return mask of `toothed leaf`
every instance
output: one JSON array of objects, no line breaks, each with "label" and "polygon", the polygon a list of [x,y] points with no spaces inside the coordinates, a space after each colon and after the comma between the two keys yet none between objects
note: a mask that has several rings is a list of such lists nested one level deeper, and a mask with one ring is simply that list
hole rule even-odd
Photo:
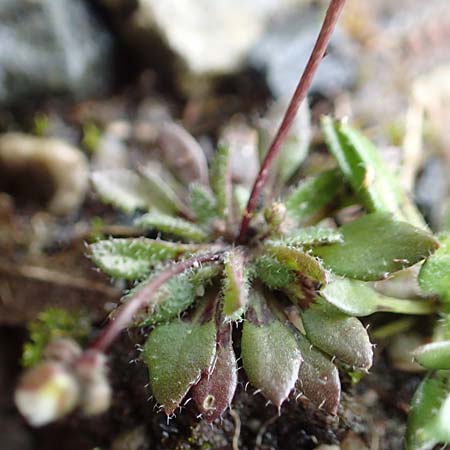
[{"label": "toothed leaf", "polygon": [[250,302],[247,315],[247,319],[244,323],[242,334],[241,347],[243,366],[252,385],[261,391],[264,396],[277,406],[280,406],[289,395],[295,384],[301,361],[301,355],[296,343],[295,335],[279,320],[269,310],[265,300],[260,292],[252,290]]},{"label": "toothed leaf", "polygon": [[340,401],[341,385],[337,368],[328,358],[317,349],[302,335],[299,332],[296,336],[303,360],[299,372],[299,376],[296,385],[297,389],[316,405],[322,408],[330,414],[336,414]]},{"label": "toothed leaf", "polygon": [[373,354],[371,344],[366,330],[360,321],[354,317],[350,317],[341,313],[336,309],[319,301],[303,312],[302,313],[302,319],[308,340],[314,345],[326,353],[337,358],[348,365],[363,369],[368,369],[371,367]]},{"label": "toothed leaf", "polygon": [[422,381],[415,393],[413,397],[407,423],[406,442],[406,450],[432,450],[437,443],[450,443],[450,381],[448,372],[439,372]]},{"label": "toothed leaf", "polygon": [[374,145],[363,135],[346,123],[335,121],[329,117],[323,117],[322,122],[322,128],[328,148],[335,158],[345,177],[360,198],[364,206],[371,212],[385,212],[395,214],[400,221],[403,217],[399,207],[402,196],[402,191],[397,181],[384,162]]},{"label": "toothed leaf", "polygon": [[420,346],[413,353],[415,361],[427,369],[432,370],[450,370],[450,341],[439,341]]},{"label": "toothed leaf", "polygon": [[134,172],[126,169],[113,169],[93,172],[91,176],[95,191],[103,202],[111,204],[127,212],[132,212],[137,209],[143,209],[148,210],[153,208],[157,208],[165,212],[170,212],[170,208],[165,207],[158,197],[157,193],[153,192],[147,182]]},{"label": "toothed leaf", "polygon": [[157,326],[150,335],[145,345],[143,357],[149,368],[150,382],[153,394],[158,402],[162,405],[167,415],[173,413],[180,403],[192,385],[197,382],[202,372],[208,371],[214,360],[216,348],[216,328],[212,320],[202,324],[184,322],[177,320],[171,323]]},{"label": "toothed leaf", "polygon": [[200,247],[193,245],[183,244],[145,238],[119,238],[115,239],[102,240],[88,246],[89,252],[94,263],[101,268],[104,272],[113,277],[133,280],[145,277],[156,263],[170,259],[174,259],[186,253],[197,251]]},{"label": "toothed leaf", "polygon": [[230,214],[231,198],[232,193],[230,163],[230,154],[228,146],[219,146],[214,156],[211,167],[210,174],[210,183],[213,191],[216,197],[217,205],[217,212],[220,217],[225,218]]},{"label": "toothed leaf", "polygon": [[308,227],[289,232],[285,237],[280,241],[286,245],[292,246],[307,247],[335,243],[339,243],[343,242],[342,234],[338,230],[316,227]]},{"label": "toothed leaf", "polygon": [[204,186],[199,184],[191,185],[190,192],[190,200],[191,208],[195,215],[195,216],[200,223],[208,223],[212,221],[217,215],[217,208],[216,201],[213,195],[208,188]]},{"label": "toothed leaf", "polygon": [[203,229],[196,225],[183,219],[171,217],[171,216],[156,212],[152,212],[144,215],[136,221],[136,225],[143,228],[157,230],[161,232],[176,236],[187,241],[204,241],[207,237],[207,235]]},{"label": "toothed leaf", "polygon": [[263,247],[267,254],[275,258],[287,268],[294,272],[298,272],[316,282],[321,284],[325,284],[327,279],[325,271],[318,260],[318,259],[302,251],[298,248],[276,243],[266,243]]},{"label": "toothed leaf", "polygon": [[248,274],[245,268],[245,258],[243,253],[238,248],[230,251],[225,259],[223,278],[223,312],[226,319],[234,320],[240,317],[245,311],[248,301]]},{"label": "toothed leaf", "polygon": [[344,185],[341,173],[337,169],[322,172],[322,173],[314,177],[302,181],[291,193],[287,198],[285,202],[288,215],[292,220],[303,225],[314,224],[320,221],[327,213],[327,208],[337,197],[343,189]]},{"label": "toothed leaf", "polygon": [[428,233],[405,222],[395,221],[389,214],[379,213],[373,213],[364,216],[339,228],[345,242],[313,248],[311,252],[322,259],[323,264],[337,274],[361,280],[372,281],[386,278],[389,274],[411,266],[431,255],[438,246],[437,241]]},{"label": "toothed leaf", "polygon": [[450,302],[450,236],[444,236],[439,239],[441,243],[441,247],[431,257],[426,260],[421,269],[419,275],[419,284],[421,288],[425,293],[437,295],[441,296],[443,300]]},{"label": "toothed leaf", "polygon": [[203,373],[201,379],[192,389],[192,396],[199,410],[206,419],[210,423],[221,417],[229,406],[233,398],[237,385],[237,363],[232,344],[231,337],[231,330],[226,326],[218,333],[217,342],[216,360],[211,374]]},{"label": "toothed leaf", "polygon": [[383,295],[361,281],[348,279],[338,279],[336,278],[325,287],[321,292],[321,296],[329,303],[344,313],[351,316],[366,316],[381,311],[414,314],[428,314],[433,312],[433,306],[431,302],[411,300],[404,300]]}]

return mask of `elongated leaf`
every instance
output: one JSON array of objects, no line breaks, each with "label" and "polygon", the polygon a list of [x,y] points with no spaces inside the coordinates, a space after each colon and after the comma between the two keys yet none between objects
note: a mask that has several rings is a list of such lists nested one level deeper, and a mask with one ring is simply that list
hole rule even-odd
[{"label": "elongated leaf", "polygon": [[414,351],[413,354],[415,361],[424,367],[430,370],[450,370],[450,341],[440,341],[431,343],[421,346]]},{"label": "elongated leaf", "polygon": [[314,345],[328,354],[337,358],[348,365],[363,369],[368,369],[371,367],[373,354],[372,347],[366,330],[359,320],[354,317],[350,317],[341,313],[336,309],[319,301],[306,310],[302,312],[302,319],[308,340]]},{"label": "elongated leaf", "polygon": [[183,219],[171,217],[171,216],[156,212],[152,212],[144,215],[136,221],[136,225],[145,228],[157,230],[169,234],[179,237],[187,241],[203,241],[207,238],[207,234],[203,229],[196,225]]},{"label": "elongated leaf", "polygon": [[223,329],[218,332],[217,343],[216,361],[211,374],[203,373],[201,379],[192,389],[192,396],[199,410],[204,416],[208,422],[212,422],[221,417],[229,406],[234,395],[237,385],[237,362],[232,345],[230,325],[225,325]]},{"label": "elongated leaf", "polygon": [[207,184],[208,178],[208,171],[206,158],[202,149],[198,142],[182,127],[174,123],[165,123],[159,131],[158,142],[165,163],[179,179],[187,185],[192,182],[198,182],[203,184]]},{"label": "elongated leaf", "polygon": [[170,213],[175,213],[184,211],[185,207],[174,189],[169,183],[165,181],[169,178],[169,174],[165,172],[163,168],[158,166],[155,164],[147,163],[144,167],[139,168],[139,172],[143,177],[149,188],[157,196],[159,200],[158,204],[164,205],[164,207],[158,207],[158,209]]},{"label": "elongated leaf", "polygon": [[220,217],[225,218],[231,213],[231,206],[232,188],[231,181],[230,158],[230,152],[228,146],[219,146],[212,162],[210,173],[210,183],[213,191],[216,197],[217,205],[217,212]]},{"label": "elongated leaf", "polygon": [[176,258],[186,253],[198,251],[199,247],[194,245],[175,243],[159,240],[144,238],[119,238],[99,241],[88,246],[88,250],[92,259],[104,272],[113,277],[133,280],[145,277],[156,263]]},{"label": "elongated leaf", "polygon": [[314,224],[320,221],[327,213],[327,206],[331,205],[343,190],[344,185],[341,173],[337,169],[322,172],[322,173],[312,178],[307,179],[301,182],[291,193],[285,201],[288,215],[294,222],[304,225]]},{"label": "elongated leaf", "polygon": [[150,382],[153,394],[158,402],[163,406],[166,414],[170,415],[178,406],[192,385],[198,381],[202,372],[209,370],[214,360],[216,349],[216,328],[213,321],[209,321],[203,324],[182,322],[178,320],[171,323],[157,326],[150,335],[145,345],[143,357],[149,368]]},{"label": "elongated leaf", "polygon": [[296,385],[297,389],[301,392],[315,404],[331,414],[336,414],[340,399],[341,387],[338,370],[334,364],[323,354],[318,350],[301,334],[297,332],[296,336],[303,359],[299,372],[299,376]]},{"label": "elongated leaf", "polygon": [[[137,319],[139,326],[152,326],[156,324],[167,322],[181,315],[181,313],[191,306],[194,302],[197,296],[197,291],[195,286],[190,280],[189,273],[184,273],[170,279],[155,293],[154,306],[151,311],[144,311],[140,313]],[[133,291],[133,293],[140,288],[137,286]],[[141,284],[146,285],[146,280]]]},{"label": "elongated leaf", "polygon": [[450,236],[446,235],[440,238],[441,246],[423,265],[419,274],[419,284],[422,290],[427,293],[441,296],[443,300],[450,302]]},{"label": "elongated leaf", "polygon": [[326,272],[318,260],[318,259],[304,252],[300,249],[292,246],[283,245],[269,242],[269,243],[262,245],[267,254],[275,258],[286,267],[294,272],[298,272],[316,282],[320,284],[325,284],[327,280]]},{"label": "elongated leaf", "polygon": [[217,208],[216,201],[211,191],[206,187],[199,184],[195,184],[190,186],[190,204],[191,208],[197,219],[200,223],[208,223],[217,217]]},{"label": "elongated leaf", "polygon": [[411,409],[408,417],[406,439],[406,450],[432,450],[437,443],[450,443],[450,391],[449,372],[439,372],[422,381],[415,393],[411,403]]},{"label": "elongated leaf", "polygon": [[339,166],[347,180],[370,212],[385,212],[395,214],[399,220],[403,218],[399,207],[402,195],[402,191],[397,181],[386,165],[375,147],[367,138],[344,122],[335,121],[329,117],[323,117],[322,122],[322,127],[329,150],[337,160]]},{"label": "elongated leaf", "polygon": [[364,216],[340,228],[345,242],[313,248],[312,253],[321,258],[324,265],[339,275],[369,281],[379,280],[385,278],[391,273],[413,265],[433,253],[439,244],[429,233],[406,223],[393,220],[389,214],[379,213],[372,213]]},{"label": "elongated leaf", "polygon": [[110,169],[112,170],[94,171],[91,176],[95,191],[104,202],[111,204],[127,212],[132,212],[137,209],[143,209],[148,210],[154,207],[163,207],[158,201],[157,196],[143,179],[133,171],[124,169]]},{"label": "elongated leaf", "polygon": [[248,126],[244,121],[239,118],[233,118],[221,132],[219,139],[219,146],[223,146],[229,148],[230,158],[230,171],[233,184],[245,186],[246,188],[250,189],[257,175],[259,168],[258,141],[258,135],[256,130]]},{"label": "elongated leaf", "polygon": [[293,332],[289,329],[270,312],[263,296],[259,291],[252,290],[247,319],[244,323],[242,334],[241,349],[244,369],[252,385],[261,391],[263,395],[277,406],[280,406],[289,395],[295,384],[302,358]]},{"label": "elongated leaf", "polygon": [[326,228],[316,227],[307,227],[292,231],[283,237],[282,241],[285,245],[302,247],[306,247],[336,243],[343,243],[343,237],[340,231]]},{"label": "elongated leaf", "polygon": [[234,249],[230,251],[225,259],[224,274],[223,301],[223,312],[226,318],[231,319],[239,318],[245,311],[248,301],[248,275],[245,269],[245,255],[238,249]]},{"label": "elongated leaf", "polygon": [[[286,183],[298,170],[307,155],[311,137],[310,113],[308,104],[303,104],[296,116],[293,124],[284,142],[283,147],[276,160],[276,168],[281,182]],[[269,111],[263,125],[267,124],[263,129],[261,134],[262,146],[268,149],[269,145],[279,126],[287,106],[287,101],[279,101],[272,106]]]},{"label": "elongated leaf", "polygon": [[403,300],[383,295],[376,291],[366,284],[357,280],[345,279],[333,279],[321,292],[321,296],[328,302],[344,313],[351,316],[366,316],[379,311],[407,314],[431,314],[434,310],[434,305],[430,301],[408,300]]}]

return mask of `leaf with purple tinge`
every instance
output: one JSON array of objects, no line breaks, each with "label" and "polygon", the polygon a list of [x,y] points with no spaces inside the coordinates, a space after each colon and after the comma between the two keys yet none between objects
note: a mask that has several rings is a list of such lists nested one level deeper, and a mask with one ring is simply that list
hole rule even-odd
[{"label": "leaf with purple tinge", "polygon": [[238,248],[230,251],[225,259],[224,266],[223,308],[223,313],[226,319],[236,320],[244,313],[248,302],[248,287],[247,272],[245,269],[245,254]]},{"label": "leaf with purple tinge", "polygon": [[158,144],[162,152],[162,157],[167,165],[179,179],[187,185],[192,182],[198,182],[204,184],[208,184],[208,171],[206,158],[202,148],[192,135],[191,135],[182,127],[174,123],[165,123],[159,131],[158,140]]},{"label": "leaf with purple tinge", "polygon": [[231,325],[225,324],[219,331],[217,337],[217,344],[216,359],[214,367],[211,373],[203,373],[201,379],[192,389],[192,396],[199,410],[210,423],[221,417],[229,406],[231,402],[235,392],[237,384],[237,363],[232,344],[231,335]]},{"label": "leaf with purple tinge", "polygon": [[303,362],[300,367],[296,388],[300,391],[310,400],[316,405],[331,414],[336,414],[340,399],[341,387],[338,370],[334,364],[323,354],[310,343],[302,334],[297,333],[297,341],[303,358]]},{"label": "leaf with purple tinge", "polygon": [[247,313],[247,320],[244,324],[242,334],[241,347],[243,366],[251,384],[257,389],[269,400],[279,407],[289,395],[295,384],[302,359],[294,333],[279,320],[271,312],[261,291],[253,288],[250,295],[250,301]]},{"label": "leaf with purple tinge", "polygon": [[357,318],[348,316],[342,313],[337,309],[330,305],[325,304],[324,301],[319,299],[309,308],[301,313],[302,320],[308,340],[314,345],[326,353],[337,358],[348,365],[363,369],[369,369],[372,364],[373,353],[372,348],[367,331],[362,324]]}]

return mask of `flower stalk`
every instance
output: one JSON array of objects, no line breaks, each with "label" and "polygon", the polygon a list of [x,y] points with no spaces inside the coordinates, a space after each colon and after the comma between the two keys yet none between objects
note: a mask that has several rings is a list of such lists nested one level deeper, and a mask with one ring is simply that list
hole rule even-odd
[{"label": "flower stalk", "polygon": [[278,130],[263,161],[259,172],[254,183],[248,203],[243,215],[238,238],[238,242],[243,243],[246,241],[249,227],[253,212],[257,206],[262,190],[268,178],[272,166],[280,152],[298,111],[307,94],[320,63],[325,54],[336,24],[345,4],[345,0],[332,0],[327,10],[326,15],[316,42],[306,66],[295,91]]}]

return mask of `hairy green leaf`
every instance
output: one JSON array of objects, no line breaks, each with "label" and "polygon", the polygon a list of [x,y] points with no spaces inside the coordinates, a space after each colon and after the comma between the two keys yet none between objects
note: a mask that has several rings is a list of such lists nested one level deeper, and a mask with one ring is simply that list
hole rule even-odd
[{"label": "hairy green leaf", "polygon": [[363,204],[372,212],[386,212],[396,214],[398,219],[402,219],[399,207],[402,194],[400,186],[382,159],[374,145],[362,134],[344,122],[335,121],[331,118],[325,116],[322,120],[322,129],[329,149],[337,161],[339,166],[347,180],[360,197]]},{"label": "hairy green leaf", "polygon": [[[140,313],[138,317],[139,326],[150,326],[169,321],[178,316],[193,304],[197,296],[197,290],[195,286],[190,280],[189,273],[184,273],[175,276],[166,282],[154,295],[153,310]],[[141,285],[145,286],[148,281],[144,281]],[[139,290],[139,285],[133,291]]]},{"label": "hairy green leaf", "polygon": [[302,251],[298,248],[273,242],[270,242],[263,245],[262,247],[267,254],[275,258],[286,267],[292,271],[298,272],[316,282],[321,284],[325,284],[327,280],[326,272],[320,263],[318,259]]},{"label": "hairy green leaf", "polygon": [[424,367],[430,370],[450,370],[450,341],[443,341],[435,342],[423,345],[417,348],[413,353],[415,361]]},{"label": "hairy green leaf", "polygon": [[278,289],[283,287],[291,283],[295,280],[295,274],[284,264],[274,257],[271,257],[267,255],[263,255],[255,259],[255,270],[257,277],[261,279],[269,288]]},{"label": "hairy green leaf", "polygon": [[412,400],[410,412],[408,417],[406,439],[406,450],[432,450],[437,443],[450,443],[450,376],[449,372],[437,372],[437,373],[423,380],[416,391]]},{"label": "hairy green leaf", "polygon": [[328,354],[337,358],[348,365],[363,369],[369,369],[372,364],[372,347],[366,330],[357,318],[348,316],[331,306],[326,304],[322,301],[318,301],[309,308],[301,313],[303,323],[308,340],[314,345]]},{"label": "hairy green leaf", "polygon": [[282,238],[281,242],[287,245],[292,246],[307,247],[335,243],[339,243],[343,242],[343,237],[340,231],[326,228],[316,227],[307,227],[291,231]]},{"label": "hairy green leaf", "polygon": [[199,184],[195,184],[190,186],[190,204],[191,208],[197,219],[199,223],[208,223],[212,221],[217,215],[217,206],[216,201],[212,193],[209,189],[203,185]]},{"label": "hairy green leaf", "polygon": [[161,167],[154,164],[149,163],[140,168],[139,172],[144,178],[150,189],[158,200],[157,209],[171,214],[181,212],[185,210],[184,205],[171,185],[164,180],[170,179],[168,172]]},{"label": "hairy green leaf", "polygon": [[441,296],[443,300],[450,302],[450,236],[446,235],[439,238],[442,246],[431,257],[427,259],[423,265],[419,274],[419,284],[421,288],[425,293],[437,295]]},{"label": "hairy green leaf", "polygon": [[322,173],[314,177],[301,181],[299,185],[292,191],[285,201],[288,216],[294,221],[303,225],[315,224],[325,217],[327,212],[327,207],[332,204],[343,190],[344,185],[341,173],[336,168]]},{"label": "hairy green leaf", "polygon": [[153,394],[168,415],[174,412],[192,385],[198,381],[202,372],[210,369],[216,353],[216,328],[212,320],[202,324],[184,322],[177,320],[171,323],[157,326],[150,335],[145,345],[143,357],[149,368],[150,382]]},{"label": "hairy green leaf", "polygon": [[245,269],[245,256],[240,249],[232,249],[227,255],[224,262],[223,285],[223,312],[226,318],[231,319],[239,318],[245,311],[248,301],[248,273]]},{"label": "hairy green leaf", "polygon": [[217,212],[220,217],[225,218],[231,213],[231,199],[232,193],[230,163],[230,156],[229,147],[225,146],[219,146],[214,156],[211,167],[210,176],[210,183],[213,191],[216,197],[217,205]]},{"label": "hairy green leaf", "polygon": [[312,253],[321,258],[324,265],[339,275],[369,281],[379,280],[385,278],[391,273],[413,265],[431,255],[439,244],[430,234],[407,223],[395,221],[389,214],[381,213],[371,213],[343,226],[340,230],[344,238],[344,242],[313,248]]},{"label": "hairy green leaf", "polygon": [[177,258],[183,254],[197,251],[199,247],[194,245],[175,243],[159,240],[144,238],[119,238],[115,239],[102,240],[88,246],[89,252],[94,263],[101,268],[104,272],[113,277],[134,280],[142,278],[146,276],[154,265],[159,262]]},{"label": "hairy green leaf", "polygon": [[386,296],[373,289],[365,283],[357,280],[345,279],[340,279],[336,278],[321,290],[321,296],[328,302],[344,313],[351,316],[366,316],[381,311],[405,314],[431,314],[434,310],[434,306],[431,302],[415,300],[403,300],[392,297]]},{"label": "hairy green leaf", "polygon": [[247,317],[243,327],[241,345],[242,358],[245,371],[250,381],[265,397],[279,407],[289,395],[295,384],[302,358],[293,332],[289,329],[271,313],[261,292],[251,289],[251,297]]},{"label": "hairy green leaf", "polygon": [[91,176],[93,185],[95,190],[103,202],[111,204],[127,212],[132,212],[137,209],[143,209],[148,210],[155,207],[165,212],[170,212],[170,208],[164,208],[164,204],[159,201],[157,193],[153,192],[147,182],[133,171],[125,169],[112,169],[93,172]]},{"label": "hairy green leaf", "polygon": [[203,241],[207,238],[207,234],[202,228],[186,220],[179,218],[175,218],[168,215],[157,212],[151,212],[142,216],[136,221],[136,225],[145,228],[157,230],[161,232],[176,236],[187,241]]},{"label": "hairy green leaf", "polygon": [[303,360],[299,372],[299,376],[296,385],[297,389],[301,392],[315,404],[331,414],[336,414],[340,399],[341,387],[338,370],[334,364],[322,353],[317,349],[301,334],[297,332],[296,336]]}]

